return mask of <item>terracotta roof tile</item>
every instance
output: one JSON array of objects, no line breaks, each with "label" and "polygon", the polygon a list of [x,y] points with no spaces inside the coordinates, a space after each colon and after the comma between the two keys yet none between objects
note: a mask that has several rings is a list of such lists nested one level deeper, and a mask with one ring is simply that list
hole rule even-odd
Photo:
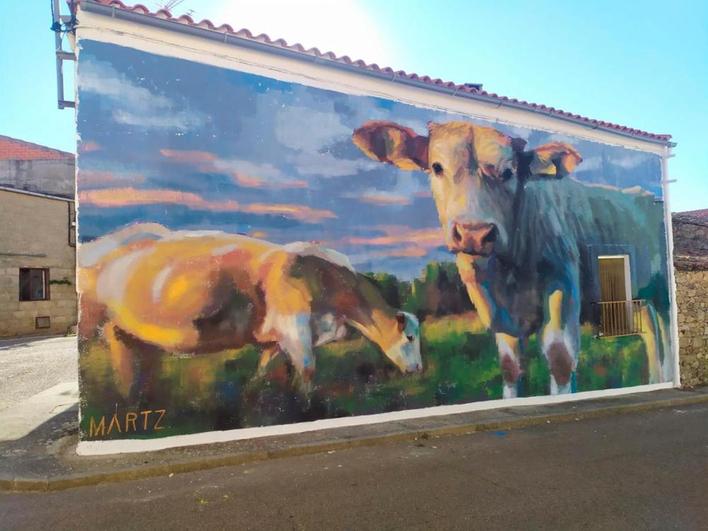
[{"label": "terracotta roof tile", "polygon": [[375,64],[368,64],[360,60],[354,61],[347,56],[338,56],[332,52],[322,52],[317,48],[305,49],[299,42],[291,45],[282,39],[271,39],[266,33],[255,36],[247,29],[235,31],[231,26],[224,24],[217,27],[209,20],[205,19],[197,23],[188,15],[174,17],[168,10],[163,9],[153,12],[142,4],[128,5],[119,0],[68,0],[73,10],[77,4],[97,4],[138,14],[170,21],[181,24],[221,33],[243,39],[260,42],[275,47],[285,49],[321,59],[351,66],[365,70],[392,74],[392,78],[402,78],[433,87],[442,87],[475,95],[483,99],[504,103],[554,116],[570,119],[595,128],[599,127],[620,133],[666,144],[670,144],[671,135],[652,133],[608,122],[595,120],[555,108],[498,95],[484,90],[480,84],[458,84],[399,70],[395,72],[389,67],[382,68]]},{"label": "terracotta roof tile", "polygon": [[0,135],[0,160],[53,160],[74,159],[74,154],[54,149],[6,136]]}]

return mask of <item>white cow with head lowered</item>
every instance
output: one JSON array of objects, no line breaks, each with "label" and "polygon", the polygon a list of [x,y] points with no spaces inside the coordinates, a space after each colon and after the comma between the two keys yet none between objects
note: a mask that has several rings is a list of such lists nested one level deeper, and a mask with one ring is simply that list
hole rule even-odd
[{"label": "white cow with head lowered", "polygon": [[[580,350],[581,308],[586,315],[593,298],[593,280],[588,267],[593,249],[603,245],[636,242],[638,287],[648,286],[661,267],[660,230],[663,226],[663,211],[648,193],[582,184],[568,176],[583,159],[572,146],[557,141],[526,151],[524,139],[513,139],[492,128],[466,122],[430,123],[427,137],[396,123],[372,120],[353,132],[353,141],[369,158],[397,166],[401,169],[427,172],[448,248],[455,254],[460,275],[483,323],[495,334],[504,384],[503,397],[516,397],[518,380],[523,371],[523,348],[530,335],[537,332],[551,374],[550,389],[553,394],[570,392]],[[641,309],[651,384],[670,377],[670,362],[662,369],[661,358],[668,358],[664,325],[650,304]]]}]

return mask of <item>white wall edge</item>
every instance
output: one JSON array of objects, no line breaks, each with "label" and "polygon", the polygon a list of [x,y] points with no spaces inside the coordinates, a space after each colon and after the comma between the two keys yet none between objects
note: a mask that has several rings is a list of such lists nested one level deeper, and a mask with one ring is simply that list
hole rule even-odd
[{"label": "white wall edge", "polygon": [[676,295],[677,291],[673,259],[674,255],[673,228],[670,206],[669,188],[668,159],[672,156],[670,148],[666,147],[662,159],[662,193],[664,201],[664,209],[667,252],[667,268],[668,276],[667,281],[669,286],[670,296],[670,347],[672,352],[674,365],[673,370],[673,382],[676,387],[681,387],[679,338],[678,329],[678,315]]},{"label": "white wall edge", "polygon": [[265,437],[295,434],[328,429],[366,425],[405,420],[497,409],[502,407],[544,405],[563,403],[669,389],[675,387],[673,382],[632,387],[581,392],[573,394],[540,396],[509,399],[501,399],[455,405],[438,406],[426,408],[341,418],[325,419],[315,421],[280,425],[207,432],[185,435],[172,436],[156,439],[130,439],[103,441],[79,441],[77,448],[77,455],[88,456],[163,450],[178,447],[227,442]]}]

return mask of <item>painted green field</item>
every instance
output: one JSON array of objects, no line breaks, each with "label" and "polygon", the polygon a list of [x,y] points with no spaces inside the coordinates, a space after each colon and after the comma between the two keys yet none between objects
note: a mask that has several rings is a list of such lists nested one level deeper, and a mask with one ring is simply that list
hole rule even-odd
[{"label": "painted green field", "polygon": [[[316,349],[317,367],[313,392],[306,398],[293,387],[291,371],[285,359],[277,358],[271,362],[265,377],[255,377],[259,354],[254,346],[197,357],[162,356],[152,362],[156,381],[150,390],[140,393],[128,402],[116,389],[109,352],[99,339],[84,345],[80,362],[85,404],[81,428],[89,436],[89,422],[105,417],[107,427],[114,412],[120,420],[129,412],[166,410],[165,417],[157,430],[144,429],[138,421],[136,430],[114,428],[103,436],[90,438],[150,437],[286,423],[501,398],[502,384],[495,345],[491,335],[483,331],[474,313],[426,319],[422,325],[423,373],[402,376],[373,344],[359,335]],[[643,344],[637,336],[601,340],[592,338],[589,329],[583,329],[581,358],[577,378],[577,390],[582,391],[638,385],[647,382],[647,370]],[[526,396],[547,394],[549,376],[545,361],[540,353],[536,339],[531,338],[526,371],[522,385]]]}]

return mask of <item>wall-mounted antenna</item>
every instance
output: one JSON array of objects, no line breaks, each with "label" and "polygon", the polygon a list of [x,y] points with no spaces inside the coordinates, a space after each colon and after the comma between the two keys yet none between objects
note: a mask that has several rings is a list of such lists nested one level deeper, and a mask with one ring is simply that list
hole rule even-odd
[{"label": "wall-mounted antenna", "polygon": [[[164,0],[160,1],[152,2],[156,10],[164,9],[170,12],[174,15],[174,9],[178,6],[184,2],[184,0]],[[195,12],[192,8],[183,13],[191,17]]]},{"label": "wall-mounted antenna", "polygon": [[75,101],[65,100],[64,87],[63,65],[64,61],[76,61],[75,53],[68,51],[64,51],[62,43],[64,34],[72,31],[76,23],[76,19],[72,16],[62,16],[60,12],[60,0],[51,0],[52,24],[51,29],[55,34],[55,49],[56,65],[57,87],[57,101],[59,109],[70,108],[75,108]]}]

